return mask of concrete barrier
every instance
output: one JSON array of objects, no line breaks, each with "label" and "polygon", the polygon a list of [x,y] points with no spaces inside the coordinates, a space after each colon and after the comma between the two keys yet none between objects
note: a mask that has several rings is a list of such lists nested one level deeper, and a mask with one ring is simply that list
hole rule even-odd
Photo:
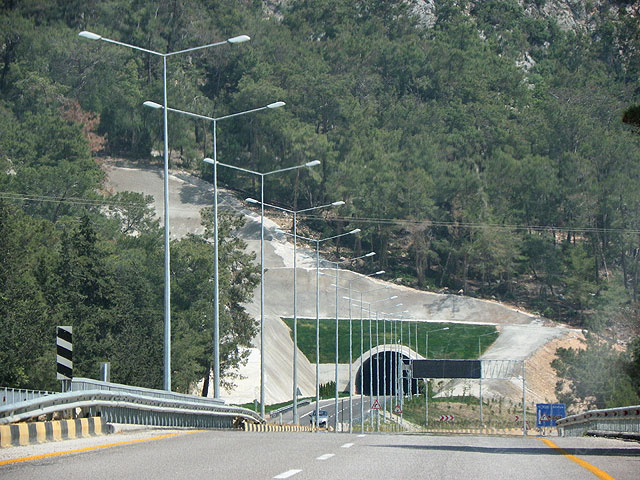
[{"label": "concrete barrier", "polygon": [[87,437],[112,433],[112,426],[106,423],[99,417],[90,417],[88,418],[40,422],[29,422],[6,425],[0,425],[0,447],[21,446],[40,443]]}]

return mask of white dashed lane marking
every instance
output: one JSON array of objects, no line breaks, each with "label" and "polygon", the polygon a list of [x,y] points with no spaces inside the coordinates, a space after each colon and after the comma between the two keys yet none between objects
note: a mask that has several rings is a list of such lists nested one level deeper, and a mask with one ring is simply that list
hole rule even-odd
[{"label": "white dashed lane marking", "polygon": [[317,456],[317,460],[326,460],[336,455],[331,453],[329,454],[325,454],[318,457]]},{"label": "white dashed lane marking", "polygon": [[343,447],[340,448],[349,448],[353,446],[353,443],[347,443],[341,446]]},{"label": "white dashed lane marking", "polygon": [[285,479],[290,477],[302,471],[303,470],[297,469],[292,469],[273,477],[275,479]]}]

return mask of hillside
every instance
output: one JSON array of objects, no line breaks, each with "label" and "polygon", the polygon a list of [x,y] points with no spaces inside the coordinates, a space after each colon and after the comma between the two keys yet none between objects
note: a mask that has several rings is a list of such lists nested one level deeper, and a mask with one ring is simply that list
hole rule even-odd
[{"label": "hillside", "polygon": [[[163,307],[161,230],[149,209],[151,200],[132,194],[105,195],[101,158],[124,157],[138,165],[158,166],[157,152],[162,150],[162,115],[141,103],[162,100],[162,61],[142,52],[77,36],[83,29],[156,52],[175,52],[245,33],[252,41],[172,56],[167,61],[168,104],[173,107],[217,117],[283,100],[287,107],[219,122],[216,134],[219,160],[263,172],[321,159],[321,167],[266,178],[265,200],[295,209],[341,200],[346,206],[330,213],[300,216],[300,231],[325,237],[360,227],[362,234],[326,248],[329,257],[376,251],[375,262],[358,264],[359,270],[382,269],[395,285],[500,302],[564,324],[594,331],[610,344],[631,345],[638,332],[640,198],[637,187],[640,174],[640,138],[621,121],[624,110],[640,101],[640,28],[637,1],[524,0],[456,1],[297,0],[260,2],[208,0],[178,1],[157,6],[116,0],[82,3],[47,0],[36,2],[4,2],[0,8],[0,203],[4,229],[1,315],[12,325],[0,340],[6,352],[26,337],[14,358],[1,358],[9,384],[45,387],[52,378],[47,366],[53,354],[43,333],[65,318],[86,328],[87,343],[79,348],[79,371],[92,372],[98,359],[113,355],[123,367],[123,379],[158,385],[161,350],[151,340],[159,335]],[[209,228],[203,224],[202,235],[176,239],[172,278],[177,340],[174,360],[181,390],[209,372]],[[227,373],[243,363],[256,327],[243,306],[257,283],[255,264],[243,254],[243,243],[230,233],[239,227],[231,217],[226,222],[225,315]],[[208,124],[173,115],[169,119],[170,166],[209,179],[212,172],[200,160],[212,154],[212,131]],[[250,197],[258,194],[257,178],[225,171],[219,172],[221,183]],[[133,331],[145,347],[128,363]],[[620,356],[619,372],[625,372],[635,356]],[[637,381],[629,379],[627,392],[638,392]]]}]

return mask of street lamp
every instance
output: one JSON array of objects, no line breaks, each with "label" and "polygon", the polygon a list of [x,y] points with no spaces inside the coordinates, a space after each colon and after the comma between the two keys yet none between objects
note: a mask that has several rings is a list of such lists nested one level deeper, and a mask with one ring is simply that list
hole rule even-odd
[{"label": "street lamp", "polygon": [[[449,330],[449,326],[444,328],[427,331],[425,335],[425,360],[428,359],[428,355],[429,333]],[[428,426],[428,381],[425,377],[424,381],[425,383],[425,425]]]},{"label": "street lamp", "polygon": [[[386,421],[387,405],[387,397],[386,393],[387,388],[386,367],[386,321],[384,317],[392,315],[392,313],[379,312],[383,317],[383,333],[385,344],[383,348],[383,417],[383,421]],[[393,335],[393,319],[390,318],[390,338],[392,350],[389,351],[394,351],[393,346],[395,342]],[[397,362],[393,362],[390,366],[391,373],[393,373]],[[403,305],[402,303],[399,303],[393,307],[394,309]],[[397,380],[396,385],[397,387]]]},{"label": "street lamp", "polygon": [[320,164],[320,161],[316,160],[308,162],[302,165],[279,169],[263,173],[215,161],[205,158],[205,162],[214,164],[214,169],[216,164],[225,167],[248,173],[259,176],[261,180],[261,226],[260,249],[261,279],[261,301],[260,310],[261,314],[260,321],[260,356],[261,360],[260,375],[260,391],[261,417],[265,418],[265,379],[264,346],[265,342],[264,333],[264,203],[264,177],[270,175],[306,167],[312,167]]},{"label": "street lamp", "polygon": [[[384,302],[398,298],[398,296],[394,295],[390,297],[372,302],[367,302],[362,300],[362,295],[378,290],[390,288],[388,285],[363,292],[361,291],[355,291],[360,294],[361,320],[361,369],[360,384],[361,416],[362,425],[364,421],[363,416],[364,416],[363,397],[363,372],[364,370],[362,365],[363,347],[363,323],[362,319],[363,317],[362,310],[364,302],[368,304],[369,329],[370,357],[370,408],[372,404],[371,397],[373,389],[372,386],[372,369],[371,352],[372,348],[371,343],[371,305],[378,303]],[[385,272],[381,271],[367,276],[382,274]],[[373,416],[371,416],[371,424],[373,428]],[[349,297],[343,297],[346,299]]]},{"label": "street lamp", "polygon": [[285,106],[284,102],[279,101],[260,107],[244,111],[218,117],[211,117],[164,106],[152,101],[144,101],[143,105],[150,108],[157,109],[163,109],[165,113],[169,111],[177,113],[194,118],[211,121],[213,128],[213,145],[214,159],[204,158],[205,162],[213,164],[214,190],[214,318],[213,335],[214,357],[213,361],[214,379],[214,398],[219,398],[220,394],[220,370],[219,325],[219,277],[218,272],[219,268],[218,253],[218,205],[217,182],[217,139],[216,135],[217,129],[217,122],[231,118],[268,109],[273,109]]},{"label": "street lamp", "polygon": [[480,359],[481,351],[481,345],[480,338],[486,336],[500,333],[496,330],[495,331],[484,334],[478,336],[478,360],[480,363],[479,391],[480,411],[480,416],[481,426],[483,423],[483,410],[482,387],[482,364]]},{"label": "street lamp", "polygon": [[167,97],[167,57],[226,44],[242,43],[251,39],[246,35],[235,36],[223,41],[167,53],[162,53],[110,39],[88,31],[81,31],[78,36],[91,40],[100,40],[162,57],[163,61],[163,102],[164,106],[163,125],[164,153],[164,277],[164,390],[171,391],[171,343],[170,298],[170,263],[169,214],[168,153],[168,129],[167,112],[168,108]]},{"label": "street lamp", "polygon": [[[360,279],[360,277],[358,277],[348,281],[348,297],[343,297],[349,300],[349,432],[352,433],[353,419],[353,414],[352,407],[353,407],[352,368],[352,290],[351,286],[353,282]],[[363,415],[363,405],[362,384],[363,380],[362,373],[360,377],[361,417],[361,431],[363,431],[364,420]],[[362,312],[363,306],[361,301],[360,327],[361,331],[361,358],[363,353],[363,340],[362,336],[363,332],[363,316]],[[370,274],[364,276],[366,277],[377,276],[385,273],[384,269]]]},{"label": "street lamp", "polygon": [[[348,235],[359,233],[361,230],[357,228],[347,232],[333,236],[320,239],[314,239],[298,236],[299,239],[310,242],[314,242],[316,245],[316,407],[315,405],[316,422],[319,417],[319,353],[319,283],[319,249],[320,243]],[[337,417],[337,409],[336,411],[336,419]]]},{"label": "street lamp", "polygon": [[274,205],[261,202],[252,198],[247,198],[246,201],[254,204],[258,204],[289,213],[293,215],[294,259],[294,265],[293,269],[294,277],[294,332],[293,365],[293,423],[298,424],[297,393],[297,213],[304,213],[330,207],[340,206],[344,205],[345,201],[337,201],[329,204],[298,210],[294,210],[288,209]]},{"label": "street lamp", "polygon": [[[329,262],[335,264],[335,303],[336,307],[335,320],[335,409],[336,415],[334,421],[334,431],[337,432],[338,416],[338,406],[339,390],[338,392],[339,368],[339,295],[338,291],[340,287],[338,286],[339,276],[339,265],[351,262],[360,259],[374,256],[376,252],[370,252],[363,255],[338,262]],[[351,391],[351,386],[349,383],[349,388]]]}]

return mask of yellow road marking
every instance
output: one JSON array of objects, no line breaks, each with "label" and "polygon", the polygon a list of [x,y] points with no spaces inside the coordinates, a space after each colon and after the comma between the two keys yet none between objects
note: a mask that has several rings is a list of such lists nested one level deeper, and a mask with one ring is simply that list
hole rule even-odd
[{"label": "yellow road marking", "polygon": [[141,439],[131,440],[84,448],[58,452],[49,453],[45,454],[32,456],[0,461],[0,466],[9,464],[29,461],[53,457],[67,454],[84,452],[117,446],[143,442],[155,440],[163,439],[183,434],[192,433],[198,433],[204,430],[193,430],[195,431],[182,432],[178,432],[152,437]]},{"label": "yellow road marking", "polygon": [[543,442],[548,446],[556,450],[563,455],[574,462],[586,469],[592,473],[597,477],[603,480],[615,480],[612,476],[583,460],[575,456],[570,454],[565,450],[558,446],[550,440],[546,439],[539,439]]}]

